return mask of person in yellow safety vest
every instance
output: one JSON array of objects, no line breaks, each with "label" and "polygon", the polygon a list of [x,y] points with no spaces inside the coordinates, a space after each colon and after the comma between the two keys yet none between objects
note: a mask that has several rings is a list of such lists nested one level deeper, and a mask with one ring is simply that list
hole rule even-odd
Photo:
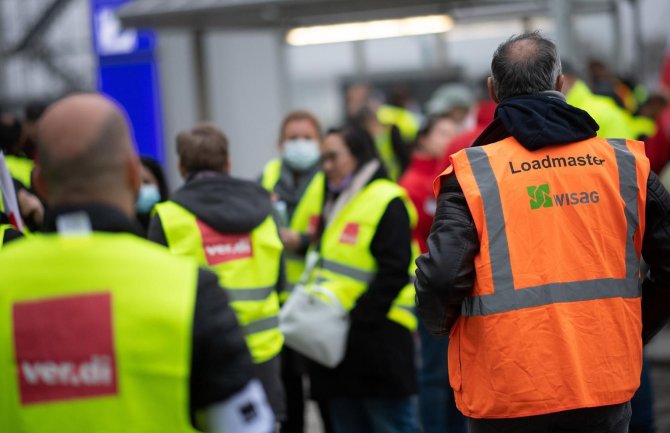
[{"label": "person in yellow safety vest", "polygon": [[[324,176],[319,163],[319,146],[321,139],[321,127],[316,117],[308,111],[297,110],[288,113],[281,123],[278,141],[280,157],[269,161],[265,166],[259,181],[262,186],[272,194],[276,214],[280,225],[280,234],[285,250],[285,261],[286,289],[280,293],[280,303],[285,302],[296,284],[298,284],[305,268],[305,255],[317,228],[322,207],[325,185]],[[281,424],[280,433],[303,433],[305,425],[305,399],[304,380],[306,372],[306,361],[297,353],[288,347],[283,348],[281,363],[281,374],[286,396],[286,416]]]},{"label": "person in yellow safety vest", "polygon": [[277,294],[283,290],[284,278],[282,270],[282,245],[272,211],[272,205],[269,194],[256,183],[231,177],[228,140],[222,131],[210,123],[202,123],[177,135],[176,142],[180,171],[186,183],[175,192],[168,201],[157,204],[149,225],[148,238],[167,247],[175,255],[193,257],[202,265],[213,270],[230,300],[244,334],[254,362],[256,375],[260,378],[277,418],[282,420],[284,412],[284,393],[280,378],[280,363],[279,356],[284,340],[278,325],[279,300]]},{"label": "person in yellow safety vest", "polygon": [[351,324],[344,361],[332,369],[314,363],[310,370],[312,395],[327,403],[334,433],[416,432],[418,417],[411,398],[417,391],[413,336],[417,324],[414,312],[414,291],[408,273],[412,259],[411,229],[416,220],[416,212],[403,189],[386,178],[380,162],[377,158],[372,137],[363,129],[348,127],[328,132],[321,146],[321,160],[327,183],[320,235],[314,249],[319,258],[308,279],[332,293],[349,313]]},{"label": "person in yellow safety vest", "polygon": [[305,254],[317,227],[323,201],[324,177],[319,164],[319,144],[321,140],[320,124],[314,115],[306,111],[294,111],[287,114],[282,123],[278,142],[281,156],[267,163],[260,178],[260,184],[272,194],[275,210],[281,226],[280,232],[286,253],[286,270],[287,288],[281,295],[282,303],[299,280],[304,270]]},{"label": "person in yellow safety vest", "polygon": [[274,432],[274,418],[259,381],[253,377],[250,355],[227,298],[212,273],[198,267],[195,260],[174,256],[163,248],[138,237],[132,220],[136,196],[140,185],[140,166],[121,108],[100,94],[79,94],[62,99],[51,106],[39,123],[39,162],[36,171],[36,186],[51,205],[45,232],[4,247],[0,255],[3,282],[0,297],[0,371],[0,432],[26,433],[113,431],[216,432]]},{"label": "person in yellow safety vest", "polygon": [[394,124],[385,123],[381,122],[375,111],[371,108],[366,106],[353,116],[349,121],[353,125],[365,129],[370,133],[374,140],[376,152],[388,178],[395,182],[400,178],[409,164],[410,156],[410,141],[405,141],[398,126]]},{"label": "person in yellow safety vest", "polygon": [[[417,261],[417,308],[431,333],[449,336],[449,376],[459,409],[469,418],[471,433],[510,431],[521,433],[558,431],[627,433],[632,410],[629,401],[640,384],[642,345],[664,326],[670,311],[670,197],[650,170],[641,141],[596,138],[597,123],[584,111],[567,104],[559,91],[564,83],[556,45],[535,31],[510,38],[499,46],[492,58],[488,92],[498,104],[495,119],[470,147],[451,156],[451,165],[433,183],[438,202],[436,216],[429,240],[429,252]],[[648,277],[641,282],[639,267],[641,254],[651,267]]]}]

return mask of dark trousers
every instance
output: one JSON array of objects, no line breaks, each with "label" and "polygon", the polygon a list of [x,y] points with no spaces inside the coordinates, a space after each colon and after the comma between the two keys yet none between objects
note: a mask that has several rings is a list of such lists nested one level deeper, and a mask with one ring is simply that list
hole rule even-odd
[{"label": "dark trousers", "polygon": [[631,416],[631,407],[630,402],[616,405],[566,411],[543,415],[504,419],[469,419],[470,433],[628,433],[629,424]]},{"label": "dark trousers", "polygon": [[456,409],[454,394],[449,382],[447,360],[447,352],[449,341],[448,337],[437,337],[430,335],[423,324],[423,320],[419,320],[420,349],[421,359],[419,371],[419,412],[423,433],[467,433],[466,418]]},{"label": "dark trousers", "polygon": [[655,418],[653,408],[654,399],[653,394],[653,390],[649,370],[648,359],[643,355],[643,365],[640,386],[631,400],[632,414],[630,425],[630,433],[656,433]]},{"label": "dark trousers", "polygon": [[303,386],[304,367],[301,364],[301,360],[298,354],[287,347],[283,347],[282,358],[281,375],[286,395],[286,416],[281,424],[280,433],[303,433],[305,422],[305,398]]}]

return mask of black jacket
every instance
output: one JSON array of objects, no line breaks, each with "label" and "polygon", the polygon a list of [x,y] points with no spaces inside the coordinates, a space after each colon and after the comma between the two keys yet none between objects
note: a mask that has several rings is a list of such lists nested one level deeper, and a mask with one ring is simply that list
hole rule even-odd
[{"label": "black jacket", "polygon": [[[416,271],[417,307],[429,331],[437,335],[446,335],[459,315],[462,301],[470,294],[475,277],[474,260],[479,251],[479,241],[474,222],[456,176],[447,176],[442,182],[434,221],[428,241],[429,253],[418,258]],[[562,96],[556,92],[547,92],[541,95],[510,98],[499,104],[494,121],[480,135],[472,146],[486,145],[513,136],[528,150],[539,150],[546,146],[566,144],[594,137],[599,127],[587,113],[567,104]],[[670,196],[665,190],[654,173],[650,173],[647,183],[646,222],[641,255],[651,268],[643,283],[642,309],[643,329],[643,339],[645,343],[662,328],[670,314]]]},{"label": "black jacket", "polygon": [[[198,278],[194,314],[193,318],[191,372],[189,388],[191,414],[225,400],[242,389],[253,377],[251,357],[233,311],[229,306],[227,297],[219,285],[216,275],[201,268],[198,274]],[[44,228],[45,232],[56,232],[56,220],[59,215],[74,212],[83,211],[88,214],[94,231],[114,233],[131,233],[139,236],[140,228],[119,211],[106,205],[94,204],[73,206],[62,206],[54,208],[46,214]]]},{"label": "black jacket", "polygon": [[[371,243],[370,249],[378,264],[378,271],[365,292],[357,301],[350,314],[351,324],[345,358],[334,370],[313,363],[310,368],[312,395],[320,399],[344,397],[353,398],[402,398],[416,393],[416,374],[414,360],[413,335],[404,327],[386,318],[391,304],[408,281],[407,271],[411,258],[411,234],[409,216],[402,200],[398,198],[391,201],[383,215]],[[370,181],[383,177],[384,170],[380,169]]]}]

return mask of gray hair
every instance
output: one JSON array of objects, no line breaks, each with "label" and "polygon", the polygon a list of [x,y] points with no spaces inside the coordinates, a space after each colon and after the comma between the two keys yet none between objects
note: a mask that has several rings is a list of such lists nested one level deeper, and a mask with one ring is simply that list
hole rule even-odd
[{"label": "gray hair", "polygon": [[510,97],[537,94],[542,91],[555,90],[556,82],[561,73],[561,62],[556,45],[550,40],[542,37],[538,31],[535,31],[512,37],[498,47],[495,52],[491,64],[491,68],[494,92],[500,101]]}]

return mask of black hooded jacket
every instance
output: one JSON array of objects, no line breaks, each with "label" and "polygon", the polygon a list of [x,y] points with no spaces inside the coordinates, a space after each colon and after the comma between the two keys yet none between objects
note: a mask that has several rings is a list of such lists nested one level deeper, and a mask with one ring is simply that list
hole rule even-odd
[{"label": "black hooded jacket", "polygon": [[[461,303],[471,292],[475,276],[474,259],[479,251],[479,241],[475,225],[462,190],[455,176],[448,176],[442,180],[434,221],[428,241],[429,252],[418,259],[416,272],[417,308],[429,331],[437,335],[446,335],[460,314]],[[499,104],[494,121],[485,129],[472,146],[481,146],[499,141],[512,136],[528,150],[535,151],[550,145],[568,144],[594,137],[598,128],[596,122],[584,111],[568,105],[560,93],[551,91],[536,95],[523,96],[506,99]],[[643,339],[645,343],[662,328],[670,314],[670,196],[654,173],[650,173],[647,183],[646,222],[641,255],[651,268],[644,281],[642,301]]]}]

